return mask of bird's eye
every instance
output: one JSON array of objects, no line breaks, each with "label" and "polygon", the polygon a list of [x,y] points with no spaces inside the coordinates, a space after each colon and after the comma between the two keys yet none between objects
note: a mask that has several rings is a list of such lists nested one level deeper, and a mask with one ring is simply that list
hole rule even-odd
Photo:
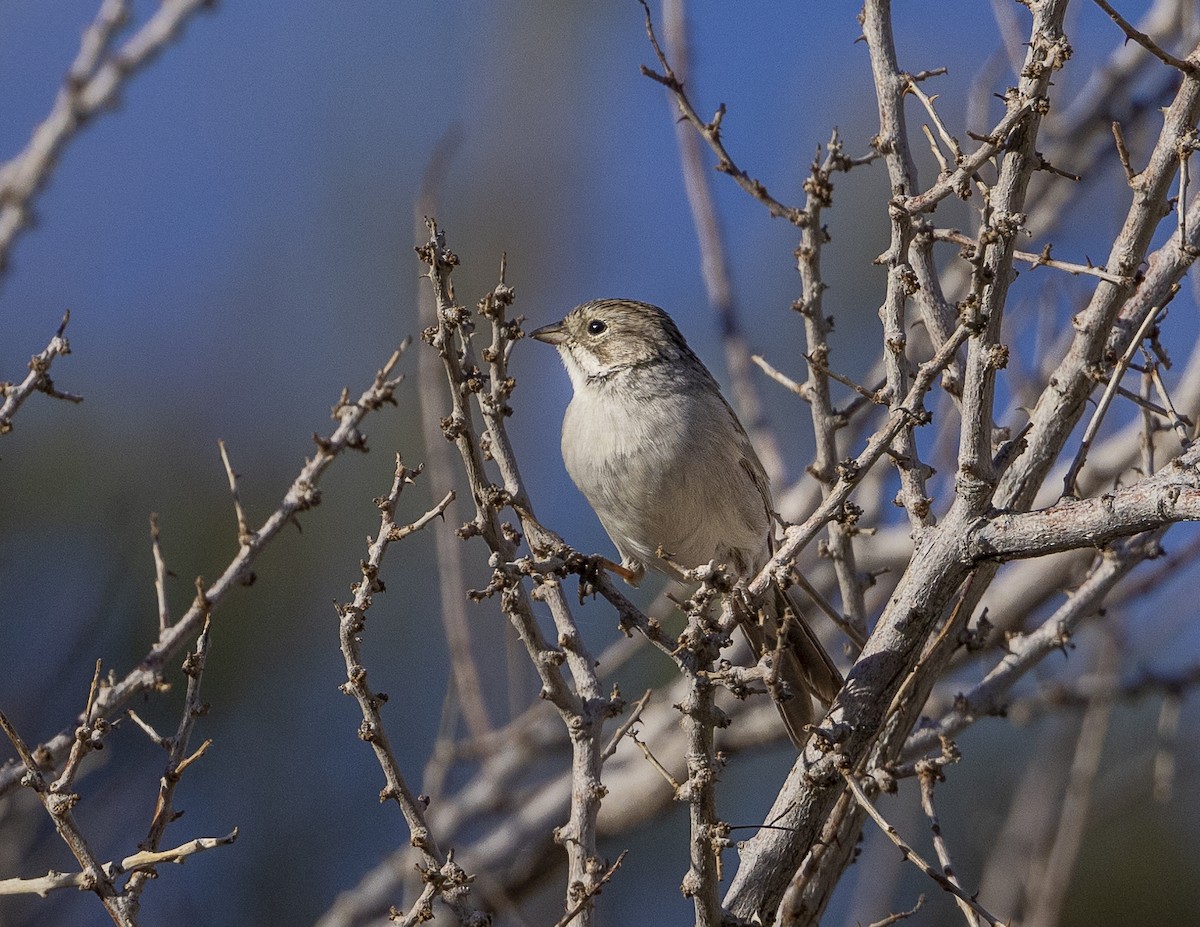
[{"label": "bird's eye", "polygon": [[593,319],[588,323],[587,328],[588,333],[592,335],[599,335],[604,333],[607,329],[607,323],[599,319]]}]

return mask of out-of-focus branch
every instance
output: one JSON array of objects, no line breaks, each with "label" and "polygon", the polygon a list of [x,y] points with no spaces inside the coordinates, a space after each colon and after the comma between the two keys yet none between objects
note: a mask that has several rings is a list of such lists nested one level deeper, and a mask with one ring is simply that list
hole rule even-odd
[{"label": "out-of-focus branch", "polygon": [[71,316],[69,310],[64,316],[58,330],[45,349],[29,361],[29,373],[20,384],[0,383],[0,395],[3,399],[0,409],[0,436],[13,430],[12,418],[27,398],[35,391],[43,392],[52,397],[76,403],[81,402],[84,397],[57,390],[48,374],[54,359],[58,356],[70,353],[69,343],[63,334]]},{"label": "out-of-focus branch", "polygon": [[164,0],[146,22],[118,49],[110,52],[111,40],[129,16],[129,0],[104,0],[93,24],[85,31],[79,52],[47,117],[35,130],[24,151],[0,167],[0,274],[5,269],[14,239],[29,222],[31,201],[50,175],[63,148],[90,119],[114,105],[127,81],[147,64],[174,39],[197,12],[212,5],[212,0]]},{"label": "out-of-focus branch", "polygon": [[[482,737],[492,729],[492,723],[479,674],[464,591],[467,587],[463,542],[451,532],[435,532],[434,544],[438,567],[439,613],[446,636],[456,703],[471,737]],[[447,477],[454,472],[451,449],[444,439],[440,423],[443,391],[442,365],[432,352],[420,351],[417,360],[417,387],[420,403],[424,461],[429,472]],[[438,203],[447,172],[461,141],[461,132],[449,129],[438,141],[423,175],[414,216],[413,244],[420,245],[426,238],[426,217],[438,216]],[[436,309],[432,291],[421,280],[417,288],[417,315],[421,329],[436,324]],[[445,510],[445,517],[452,524],[461,524],[459,501],[455,498]],[[453,734],[453,727],[447,724],[448,736]]]},{"label": "out-of-focus branch", "polygon": [[[1023,923],[1031,927],[1052,927],[1060,922],[1061,913],[1077,858],[1081,849],[1096,779],[1100,771],[1102,749],[1108,733],[1114,702],[1104,699],[1097,699],[1088,705],[1081,722],[1065,794],[1059,810],[1058,826],[1043,864],[1034,869],[1035,877],[1027,894],[1030,902]],[[1116,644],[1111,640],[1100,650],[1100,672],[1112,675],[1116,658]]]},{"label": "out-of-focus branch", "polygon": [[[688,121],[675,119],[676,140],[680,151],[681,171],[700,250],[702,274],[710,306],[716,316],[724,350],[733,403],[748,433],[772,484],[778,486],[785,472],[783,457],[751,374],[750,354],[731,283],[724,238],[704,162],[699,135]],[[690,67],[684,0],[663,0],[662,9],[666,50],[680,85],[687,84]],[[674,101],[675,93],[668,88],[669,99]],[[671,110],[678,112],[678,103]]]},{"label": "out-of-focus branch", "polygon": [[1097,5],[1106,12],[1121,29],[1127,37],[1167,64],[1194,78],[1200,77],[1200,68],[1194,62],[1177,58],[1168,52],[1156,43],[1146,34],[1138,30],[1108,3],[1104,0],[1093,0]]},{"label": "out-of-focus branch", "polygon": [[[329,437],[314,436],[317,452],[303,467],[277,508],[258,529],[242,540],[238,551],[217,580],[206,588],[200,588],[192,605],[175,623],[162,630],[157,641],[135,669],[114,684],[102,686],[95,700],[93,718],[109,718],[137,695],[152,689],[160,682],[164,668],[198,633],[215,607],[236,587],[251,580],[253,565],[262,551],[284,528],[301,514],[319,503],[321,497],[317,486],[323,474],[340,454],[349,449],[364,450],[367,438],[358,428],[369,413],[394,402],[394,391],[401,378],[390,379],[404,346],[394,352],[372,383],[357,400],[351,401],[345,389],[333,411],[333,417],[339,424]],[[33,751],[40,768],[50,768],[58,763],[74,741],[74,728],[63,731]],[[0,771],[0,795],[8,794],[19,785],[23,775],[21,765],[6,764]]]}]

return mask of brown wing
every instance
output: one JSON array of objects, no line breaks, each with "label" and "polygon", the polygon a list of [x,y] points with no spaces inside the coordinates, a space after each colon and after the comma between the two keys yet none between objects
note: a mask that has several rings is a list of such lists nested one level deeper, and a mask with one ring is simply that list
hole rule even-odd
[{"label": "brown wing", "polygon": [[801,749],[807,736],[805,727],[814,721],[813,696],[826,705],[831,703],[844,683],[841,674],[795,605],[781,588],[773,584],[762,606],[760,622],[743,621],[742,627],[756,660],[776,648],[783,609],[789,607],[796,619],[790,623],[786,644],[780,654],[782,661],[777,668],[779,676],[792,696],[775,703],[794,746]]}]

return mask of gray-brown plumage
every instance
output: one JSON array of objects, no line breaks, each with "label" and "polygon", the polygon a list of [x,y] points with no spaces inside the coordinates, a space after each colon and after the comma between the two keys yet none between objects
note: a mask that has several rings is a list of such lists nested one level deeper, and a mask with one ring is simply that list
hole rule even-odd
[{"label": "gray-brown plumage", "polygon": [[[558,347],[575,391],[563,421],[562,453],[569,475],[591,504],[620,553],[627,579],[636,586],[648,567],[680,580],[679,566],[690,570],[715,560],[743,577],[752,577],[766,564],[773,552],[773,510],[768,478],[745,432],[714,380],[665,311],[646,303],[609,299],[582,304],[558,323],[536,330],[531,336]],[[761,604],[761,623],[742,623],[756,658],[775,648],[780,618],[788,604],[795,615],[777,673],[793,696],[777,703],[793,742],[800,746],[814,713],[809,693],[828,704],[842,685],[842,677],[784,590],[775,585]],[[670,554],[670,563],[657,555],[659,549]]]}]

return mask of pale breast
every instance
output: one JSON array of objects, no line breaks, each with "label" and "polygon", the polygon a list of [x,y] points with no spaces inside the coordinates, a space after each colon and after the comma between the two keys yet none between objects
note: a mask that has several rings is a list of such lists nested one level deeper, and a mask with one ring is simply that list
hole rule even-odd
[{"label": "pale breast", "polygon": [[635,390],[638,399],[630,399],[628,389],[592,388],[577,390],[564,418],[562,448],[567,471],[593,507],[625,561],[663,570],[655,552],[661,546],[681,565],[690,569],[715,559],[736,570],[756,569],[765,561],[769,526],[766,503],[743,463],[754,454],[720,396],[702,388],[688,391]]}]

